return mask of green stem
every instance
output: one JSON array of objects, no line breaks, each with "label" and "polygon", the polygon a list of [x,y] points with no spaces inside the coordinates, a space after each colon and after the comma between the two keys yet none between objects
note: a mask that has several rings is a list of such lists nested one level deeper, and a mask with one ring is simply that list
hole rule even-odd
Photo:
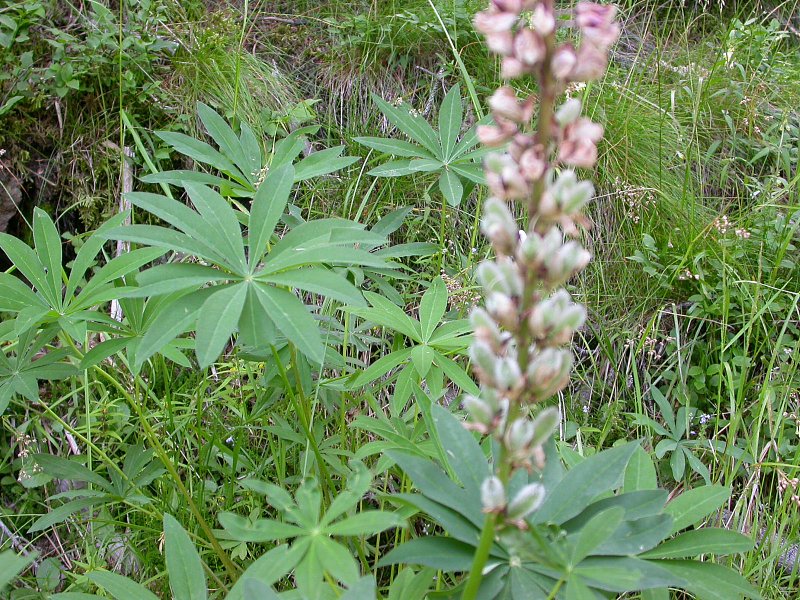
[{"label": "green stem", "polygon": [[[147,420],[140,405],[122,385],[112,376],[97,366],[96,371],[113,386],[126,399],[137,415],[147,438],[187,502],[190,511],[197,521],[215,552],[234,582],[238,577],[239,570],[221,546],[182,480],[172,461],[160,441],[158,436]],[[146,386],[144,382],[137,374],[136,382]]]},{"label": "green stem", "polygon": [[467,584],[462,595],[462,600],[475,600],[483,577],[483,570],[487,562],[494,539],[497,517],[496,513],[491,513],[486,516],[484,524],[467,581]]}]

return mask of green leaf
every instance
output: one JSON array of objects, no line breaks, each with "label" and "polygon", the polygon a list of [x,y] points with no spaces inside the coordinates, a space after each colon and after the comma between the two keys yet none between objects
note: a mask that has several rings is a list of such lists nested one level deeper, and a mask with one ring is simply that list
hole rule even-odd
[{"label": "green leaf", "polygon": [[172,516],[165,513],[163,519],[165,542],[166,565],[169,576],[170,588],[175,600],[206,600],[207,594],[206,578],[200,557],[186,532]]},{"label": "green leaf", "polygon": [[396,547],[388,553],[382,556],[378,563],[378,567],[396,564],[410,564],[430,567],[448,572],[463,571],[468,571],[472,563],[475,547],[456,540],[452,538],[430,536],[422,538],[413,539]]},{"label": "green leaf", "polygon": [[360,291],[343,276],[323,267],[310,266],[304,268],[266,276],[260,276],[258,280],[281,286],[300,289],[322,295],[360,308],[367,305]]},{"label": "green leaf", "polygon": [[199,311],[195,345],[197,358],[201,368],[205,368],[214,362],[224,349],[237,325],[242,312],[248,289],[248,284],[242,283],[236,285],[222,286],[205,301]]},{"label": "green leaf", "polygon": [[19,556],[9,549],[0,553],[0,591],[13,582],[16,577],[35,560],[37,553],[33,553],[25,557]]},{"label": "green leaf", "polygon": [[229,204],[220,194],[206,186],[187,182],[184,186],[191,200],[204,220],[205,224],[205,237],[199,239],[207,239],[209,231],[217,231],[221,237],[224,244],[216,249],[226,257],[226,263],[234,272],[245,273],[247,266],[242,234],[239,222],[234,211]]},{"label": "green leaf", "polygon": [[62,251],[60,237],[53,222],[45,212],[36,206],[34,210],[33,229],[34,243],[41,263],[47,267],[47,277],[52,295],[59,302],[53,307],[60,307],[62,303]]},{"label": "green leaf", "polygon": [[215,250],[211,250],[204,242],[199,241],[195,238],[177,231],[158,226],[146,225],[131,225],[112,229],[105,234],[111,239],[121,240],[143,245],[164,248],[177,252],[194,255],[216,264],[226,265],[227,261],[224,256]]},{"label": "green leaf", "polygon": [[355,309],[351,311],[356,314],[370,320],[374,321],[378,324],[396,330],[411,339],[417,342],[422,342],[422,334],[419,322],[414,320],[399,307],[380,295],[370,292],[365,292],[365,296],[371,305],[371,308],[363,309]]},{"label": "green leaf", "polygon": [[532,515],[532,521],[537,524],[546,522],[561,523],[577,515],[596,497],[619,486],[623,477],[628,462],[639,442],[631,442],[598,453],[586,459],[570,470],[548,495],[539,509]]},{"label": "green leaf", "polygon": [[665,560],[661,561],[651,561],[655,564],[686,581],[685,585],[681,586],[702,600],[730,600],[743,597],[755,599],[760,599],[761,595],[739,574],[728,568],[713,563],[682,560]]},{"label": "green leaf", "polygon": [[[184,204],[162,195],[142,192],[133,192],[125,195],[132,204],[149,212],[185,234],[203,251],[202,256],[206,256],[218,263],[224,264],[226,255],[224,251],[225,239],[214,223],[210,224],[204,220],[202,216]],[[112,230],[116,232],[123,231],[131,225]],[[181,186],[188,182],[181,180]]]},{"label": "green leaf", "polygon": [[192,263],[170,263],[153,266],[137,276],[138,287],[124,295],[129,298],[137,298],[163,295],[186,290],[196,289],[205,284],[230,280],[230,276],[217,269],[208,266]]},{"label": "green leaf", "polygon": [[409,160],[392,160],[370,170],[367,174],[376,177],[398,177],[408,175],[417,172],[416,169],[410,167],[411,161]]},{"label": "green leaf", "polygon": [[452,170],[446,170],[441,175],[439,181],[439,188],[447,202],[450,206],[455,207],[460,204],[463,196],[463,185],[457,175]]},{"label": "green leaf", "polygon": [[666,514],[657,514],[635,519],[623,521],[608,540],[595,549],[593,554],[600,555],[635,555],[654,547],[669,535],[672,517]]},{"label": "green leaf", "polygon": [[390,497],[393,502],[398,501],[402,504],[411,506],[428,516],[446,531],[450,537],[473,546],[477,547],[479,543],[480,531],[477,526],[455,511],[420,494],[394,494]]},{"label": "green leaf", "polygon": [[228,179],[207,173],[185,170],[170,170],[157,173],[145,175],[141,177],[141,181],[145,183],[156,184],[169,184],[182,187],[186,181],[215,187],[226,190],[226,194],[237,197],[249,197],[253,195],[253,191],[252,187],[249,183],[234,183]]},{"label": "green leaf", "polygon": [[624,509],[620,507],[612,507],[597,514],[584,525],[574,537],[572,541],[571,564],[578,564],[594,550],[603,543],[616,531],[624,516]]},{"label": "green leaf", "polygon": [[192,159],[211,166],[216,169],[232,177],[241,183],[247,182],[247,178],[243,176],[236,166],[227,158],[207,143],[201,141],[184,134],[176,132],[158,131],[157,136],[176,150]]},{"label": "green leaf", "polygon": [[411,349],[411,357],[412,363],[418,375],[418,379],[424,379],[428,374],[432,365],[435,352],[428,345],[419,345]]},{"label": "green leaf", "polygon": [[28,533],[33,533],[44,530],[56,524],[63,522],[72,515],[80,511],[90,508],[96,504],[104,502],[108,500],[108,496],[96,497],[83,498],[70,501],[52,510],[35,521],[28,530]]},{"label": "green leaf", "polygon": [[297,526],[268,519],[258,519],[253,522],[246,518],[229,512],[223,512],[218,515],[219,522],[231,538],[238,541],[260,543],[296,537],[303,534],[305,530]]},{"label": "green leaf", "polygon": [[462,109],[460,89],[457,84],[449,90],[442,103],[439,113],[439,134],[441,139],[442,153],[442,157],[450,157],[455,147],[456,141],[462,125]]},{"label": "green leaf", "polygon": [[312,153],[296,164],[295,180],[297,182],[324,175],[343,169],[360,160],[360,157],[348,156],[340,156],[344,149],[344,146],[340,146],[317,151]]},{"label": "green leaf", "polygon": [[437,276],[431,283],[429,287],[423,295],[420,303],[419,312],[419,317],[423,342],[428,342],[431,336],[436,329],[445,313],[447,307],[448,293],[446,286],[442,278]]},{"label": "green leaf", "polygon": [[388,138],[372,137],[356,137],[352,139],[358,143],[368,147],[393,156],[415,158],[435,158],[428,151],[420,146],[401,140]]},{"label": "green leaf", "polygon": [[439,157],[441,150],[439,140],[430,125],[425,119],[418,115],[412,115],[406,107],[401,108],[395,107],[373,93],[372,98],[390,122],[397,127],[416,142],[428,149],[433,155]]},{"label": "green leaf", "polygon": [[293,548],[291,550],[285,543],[270,550],[257,559],[244,571],[226,597],[226,600],[245,600],[244,588],[247,581],[256,581],[268,586],[281,579],[293,569],[302,555]]},{"label": "green leaf", "polygon": [[279,220],[285,209],[294,182],[294,170],[291,164],[271,170],[256,192],[253,198],[248,224],[249,246],[249,263],[251,273],[255,271],[265,252],[271,237]]},{"label": "green leaf", "polygon": [[461,390],[474,395],[481,393],[479,388],[463,368],[454,361],[437,352],[434,361],[442,370],[452,382],[458,386]]},{"label": "green leaf", "polygon": [[43,302],[31,289],[16,276],[4,272],[0,272],[0,311],[17,312],[37,306],[42,310],[49,311],[50,307]]},{"label": "green leaf", "polygon": [[0,247],[5,253],[10,261],[46,299],[54,307],[59,306],[60,296],[60,286],[58,296],[54,294],[44,268],[35,252],[26,244],[17,238],[6,233],[0,232]]},{"label": "green leaf", "polygon": [[88,579],[111,594],[117,600],[159,600],[156,596],[145,587],[124,576],[111,572],[100,570],[91,571],[84,576]]},{"label": "green leaf", "polygon": [[[249,578],[244,581],[241,588],[243,600],[281,600],[277,593],[272,588],[258,580]],[[231,598],[229,594],[226,599]]]},{"label": "green leaf", "polygon": [[665,512],[673,516],[673,521],[671,533],[675,533],[694,524],[721,507],[730,496],[730,489],[719,485],[711,485],[687,490],[666,505]]},{"label": "green leaf", "polygon": [[655,466],[649,455],[640,445],[632,456],[626,468],[623,487],[624,492],[630,492],[646,490],[652,490],[657,488],[657,480]]},{"label": "green leaf", "polygon": [[249,166],[249,160],[243,149],[239,139],[236,135],[233,130],[221,116],[211,108],[202,102],[197,102],[197,112],[199,117],[209,134],[217,144],[222,152],[237,165],[245,176],[250,175],[248,172]]},{"label": "green leaf", "polygon": [[[374,600],[377,596],[376,586],[374,578],[371,576],[366,576],[361,578],[349,587],[346,593],[341,596],[339,600]],[[408,598],[405,600],[412,600]]]},{"label": "green leaf", "polygon": [[359,576],[359,569],[349,549],[327,537],[317,536],[312,539],[312,546],[315,552],[317,560],[325,571],[338,580],[348,584],[355,583]]},{"label": "green leaf", "polygon": [[316,366],[323,364],[325,355],[325,346],[321,337],[318,325],[303,303],[293,294],[284,290],[264,285],[255,285],[257,296],[264,309],[280,331],[286,336],[287,340],[293,344]]},{"label": "green leaf", "polygon": [[632,557],[618,557],[589,557],[573,569],[573,573],[577,574],[588,584],[592,587],[613,592],[624,592],[652,588],[659,588],[667,586],[683,586],[686,582],[681,578],[668,571],[654,561],[647,561]]},{"label": "green leaf", "polygon": [[381,377],[409,359],[413,349],[407,348],[402,350],[394,351],[372,363],[368,368],[360,372],[352,381],[349,386],[352,389],[357,389]]},{"label": "green leaf", "polygon": [[404,526],[404,520],[396,514],[383,511],[371,510],[358,513],[329,525],[325,528],[326,532],[331,535],[344,536],[368,536],[376,534],[387,529],[395,528]]},{"label": "green leaf", "polygon": [[699,529],[687,531],[661,544],[657,547],[640,556],[644,558],[691,558],[708,553],[719,555],[733,554],[752,550],[754,544],[752,540],[738,532],[725,529],[704,527]]},{"label": "green leaf", "polygon": [[467,491],[474,495],[479,495],[482,483],[490,474],[490,470],[488,460],[476,439],[450,411],[437,404],[432,404],[431,409],[431,416],[446,460]]},{"label": "green leaf", "polygon": [[70,481],[77,481],[89,483],[97,486],[106,491],[112,491],[112,487],[109,481],[83,465],[73,460],[62,457],[45,454],[37,454],[33,456],[35,461],[47,475],[59,479]]}]

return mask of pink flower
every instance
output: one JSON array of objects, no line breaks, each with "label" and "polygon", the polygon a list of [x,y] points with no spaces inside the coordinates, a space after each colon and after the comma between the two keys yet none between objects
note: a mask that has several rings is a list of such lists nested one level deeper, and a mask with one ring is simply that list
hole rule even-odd
[{"label": "pink flower", "polygon": [[504,56],[512,53],[514,40],[513,36],[510,30],[494,33],[488,33],[485,38],[488,47],[491,52]]},{"label": "pink flower", "polygon": [[606,70],[608,62],[608,56],[606,50],[596,47],[592,43],[584,42],[578,50],[577,59],[576,63],[569,75],[569,78],[575,81],[588,81],[598,79],[603,76]]},{"label": "pink flower", "polygon": [[559,160],[566,164],[577,167],[590,168],[594,166],[598,156],[596,143],[602,138],[603,127],[582,116],[564,128],[564,135],[559,150],[558,156]]},{"label": "pink flower", "polygon": [[527,66],[535,66],[541,62],[546,53],[546,47],[543,39],[540,34],[530,29],[526,28],[518,32],[514,39],[514,54],[517,59]]},{"label": "pink flower", "polygon": [[523,176],[529,181],[535,181],[541,178],[544,174],[547,168],[547,164],[544,152],[544,148],[540,145],[536,145],[524,151],[521,156],[519,162],[519,169]]},{"label": "pink flower", "polygon": [[509,86],[503,86],[496,91],[489,99],[489,105],[496,117],[500,117],[516,123],[524,123],[531,120],[533,113],[533,98],[521,103],[518,99],[515,92]]},{"label": "pink flower", "polygon": [[519,60],[512,56],[507,56],[502,59],[500,77],[506,79],[511,79],[519,77],[526,73],[527,71],[524,64]]},{"label": "pink flower", "polygon": [[517,14],[489,10],[480,12],[475,15],[474,22],[475,29],[479,32],[485,34],[501,33],[511,30],[518,18]]},{"label": "pink flower", "polygon": [[619,26],[614,20],[616,13],[616,8],[612,5],[601,5],[590,2],[579,2],[576,8],[576,21],[583,35],[583,39],[592,43],[602,49],[607,49],[618,39],[620,32]]},{"label": "pink flower", "polygon": [[516,130],[509,132],[506,128],[488,125],[479,125],[476,132],[479,140],[482,144],[491,147],[496,147],[501,146],[510,140],[513,136]]},{"label": "pink flower", "polygon": [[555,18],[552,9],[544,4],[538,4],[533,11],[531,22],[535,30],[542,35],[546,36],[552,33],[555,28]]},{"label": "pink flower", "polygon": [[575,66],[577,59],[574,47],[569,42],[558,47],[554,53],[551,64],[551,68],[554,76],[558,79],[563,81],[567,79]]}]

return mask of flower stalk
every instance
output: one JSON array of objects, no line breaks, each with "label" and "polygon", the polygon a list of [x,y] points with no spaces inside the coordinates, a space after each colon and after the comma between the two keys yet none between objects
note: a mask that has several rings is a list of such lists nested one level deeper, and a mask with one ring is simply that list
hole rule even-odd
[{"label": "flower stalk", "polygon": [[[555,395],[567,385],[574,357],[566,345],[587,317],[584,306],[574,303],[563,285],[587,265],[591,255],[573,238],[588,223],[582,212],[595,190],[590,182],[579,179],[574,168],[591,169],[597,160],[597,146],[604,128],[581,115],[581,103],[576,98],[557,104],[568,84],[600,78],[607,68],[609,48],[620,34],[613,6],[580,1],[572,12],[572,21],[562,21],[551,0],[491,0],[488,9],[475,15],[475,28],[484,35],[490,51],[501,56],[501,75],[505,80],[533,76],[538,84],[538,95],[520,99],[510,85],[501,86],[488,100],[495,124],[478,127],[479,141],[498,150],[486,158],[484,167],[491,196],[484,205],[481,228],[493,247],[496,258],[479,264],[476,275],[484,290],[485,304],[470,314],[476,337],[470,349],[473,367],[482,387],[480,397],[465,397],[464,404],[470,416],[467,426],[495,438],[499,448],[492,475],[482,485],[482,503],[487,516],[462,598],[469,600],[476,597],[494,538],[507,529],[527,530],[527,518],[544,500],[544,489],[534,482],[509,498],[508,483],[515,469],[540,470],[545,466],[543,445],[559,424],[557,408],[544,408],[533,420],[531,408]],[[508,205],[519,202],[528,210],[522,231]],[[572,27],[576,40],[558,43],[558,25]]]}]

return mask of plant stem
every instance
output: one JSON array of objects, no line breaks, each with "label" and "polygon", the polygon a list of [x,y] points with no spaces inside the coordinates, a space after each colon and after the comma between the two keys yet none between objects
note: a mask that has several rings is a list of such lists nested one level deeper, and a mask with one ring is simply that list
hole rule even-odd
[{"label": "plant stem", "polygon": [[496,513],[491,513],[486,516],[484,524],[468,578],[466,586],[462,595],[462,600],[475,600],[483,577],[483,570],[487,562],[494,539],[497,517]]},{"label": "plant stem", "polygon": [[[96,371],[112,384],[119,393],[123,395],[137,414],[146,436],[183,496],[185,497],[190,511],[197,521],[215,552],[234,581],[238,578],[239,570],[221,546],[182,480],[178,472],[155,432],[146,418],[139,403],[131,395],[115,378],[97,366]],[[136,381],[146,386],[137,374]]]}]

